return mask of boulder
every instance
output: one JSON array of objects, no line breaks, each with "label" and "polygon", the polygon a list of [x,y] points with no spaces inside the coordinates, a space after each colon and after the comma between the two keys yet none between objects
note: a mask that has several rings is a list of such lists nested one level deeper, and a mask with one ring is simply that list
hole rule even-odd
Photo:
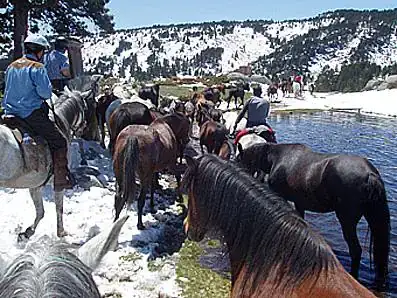
[{"label": "boulder", "polygon": [[388,83],[388,89],[393,89],[397,88],[397,75],[393,75],[389,76],[386,80],[387,85]]},{"label": "boulder", "polygon": [[384,81],[380,79],[373,79],[369,80],[363,90],[364,91],[368,91],[377,89],[383,82],[384,84]]},{"label": "boulder", "polygon": [[376,90],[378,91],[382,91],[388,89],[388,83],[384,82],[380,84]]}]

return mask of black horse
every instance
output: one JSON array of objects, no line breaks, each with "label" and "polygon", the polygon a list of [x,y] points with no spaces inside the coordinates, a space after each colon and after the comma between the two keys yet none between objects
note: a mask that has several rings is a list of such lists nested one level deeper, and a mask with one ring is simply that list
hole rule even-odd
[{"label": "black horse", "polygon": [[337,154],[325,154],[314,152],[307,146],[300,144],[260,144],[249,147],[240,153],[238,160],[251,171],[258,168],[269,174],[268,182],[270,187],[288,200],[294,202],[297,210],[303,217],[305,210],[322,213],[335,212],[343,231],[344,238],[348,245],[351,258],[351,274],[357,278],[359,269],[362,251],[357,235],[356,226],[363,215],[366,219],[372,234],[371,243],[373,250],[377,286],[383,286],[388,273],[388,261],[390,241],[390,216],[384,184],[378,171],[367,159],[358,156]]},{"label": "black horse", "polygon": [[234,97],[236,110],[238,108],[237,104],[238,100],[238,98],[240,98],[242,103],[241,102],[242,107],[244,105],[244,101],[245,91],[249,91],[250,89],[249,83],[245,83],[242,85],[238,85],[240,86],[230,88],[229,91],[227,99],[226,97],[227,105],[227,110],[229,107],[229,105],[232,98]]},{"label": "black horse", "polygon": [[139,102],[128,102],[120,105],[111,115],[109,121],[110,130],[109,134],[110,134],[109,150],[113,155],[113,145],[116,140],[119,133],[126,127],[133,124],[138,125],[150,125],[154,118],[151,112],[147,106]]},{"label": "black horse", "polygon": [[143,99],[146,100],[150,100],[153,105],[154,105],[157,109],[159,104],[160,90],[160,86],[159,84],[155,84],[151,86],[145,86],[139,89],[138,96]]}]

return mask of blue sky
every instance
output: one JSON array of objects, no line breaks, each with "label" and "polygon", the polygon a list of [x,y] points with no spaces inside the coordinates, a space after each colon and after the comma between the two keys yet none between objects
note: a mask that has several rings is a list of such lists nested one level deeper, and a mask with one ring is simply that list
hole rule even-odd
[{"label": "blue sky", "polygon": [[115,18],[116,28],[130,28],[163,24],[207,21],[226,20],[267,19],[282,20],[296,18],[312,17],[326,11],[344,8],[365,9],[384,9],[397,7],[397,0],[289,0],[206,0],[124,0],[111,0],[108,6]]}]

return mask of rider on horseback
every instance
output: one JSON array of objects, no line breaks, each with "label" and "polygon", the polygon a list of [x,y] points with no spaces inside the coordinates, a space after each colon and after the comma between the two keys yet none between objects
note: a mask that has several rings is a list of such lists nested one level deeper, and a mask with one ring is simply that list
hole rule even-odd
[{"label": "rider on horseback", "polygon": [[53,89],[57,92],[53,92],[59,94],[64,88],[70,76],[70,68],[69,64],[68,59],[65,55],[65,52],[67,48],[67,40],[61,37],[55,40],[55,49],[49,53],[44,56],[44,63],[48,73],[48,76],[51,82]]},{"label": "rider on horseback", "polygon": [[51,98],[52,92],[52,87],[46,70],[43,64],[40,62],[43,57],[45,51],[49,48],[49,44],[44,36],[37,34],[32,34],[27,37],[24,42],[25,52],[24,56],[9,65],[6,74],[6,82],[5,95],[2,104],[6,116],[15,116],[21,118],[37,134],[47,140],[53,158],[54,176],[54,190],[57,191],[72,187],[69,177],[67,154],[67,142],[53,122],[49,119],[48,115],[49,109],[45,100]]},{"label": "rider on horseback", "polygon": [[248,116],[246,128],[254,127],[255,126],[264,125],[270,127],[267,123],[266,120],[269,114],[270,110],[270,102],[266,99],[262,97],[262,90],[259,85],[253,88],[253,96],[247,101],[242,110],[239,114],[236,120],[233,131],[236,131],[237,126],[244,116],[248,110]]}]

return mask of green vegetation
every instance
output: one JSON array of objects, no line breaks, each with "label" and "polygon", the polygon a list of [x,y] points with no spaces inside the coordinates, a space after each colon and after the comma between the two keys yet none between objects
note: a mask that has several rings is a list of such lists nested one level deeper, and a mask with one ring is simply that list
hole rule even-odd
[{"label": "green vegetation", "polygon": [[342,66],[340,72],[337,72],[329,67],[325,67],[319,76],[316,82],[316,90],[320,92],[336,91],[345,92],[355,92],[360,91],[364,88],[368,81],[381,75],[392,74],[397,74],[397,64],[396,64],[382,68],[374,63],[364,62],[348,64]]},{"label": "green vegetation", "polygon": [[140,254],[136,252],[132,252],[134,253],[130,253],[124,256],[120,256],[119,259],[127,262],[134,262],[141,259],[142,258]]},{"label": "green vegetation", "polygon": [[198,262],[199,258],[203,251],[197,243],[186,240],[180,252],[180,260],[176,269],[177,277],[177,281],[182,290],[182,296],[186,298],[200,298],[204,297],[219,298],[229,298],[231,286],[230,281],[209,269],[202,268]]},{"label": "green vegetation", "polygon": [[215,239],[212,239],[208,241],[207,244],[209,247],[213,248],[217,248],[221,247],[221,245],[220,241]]}]

